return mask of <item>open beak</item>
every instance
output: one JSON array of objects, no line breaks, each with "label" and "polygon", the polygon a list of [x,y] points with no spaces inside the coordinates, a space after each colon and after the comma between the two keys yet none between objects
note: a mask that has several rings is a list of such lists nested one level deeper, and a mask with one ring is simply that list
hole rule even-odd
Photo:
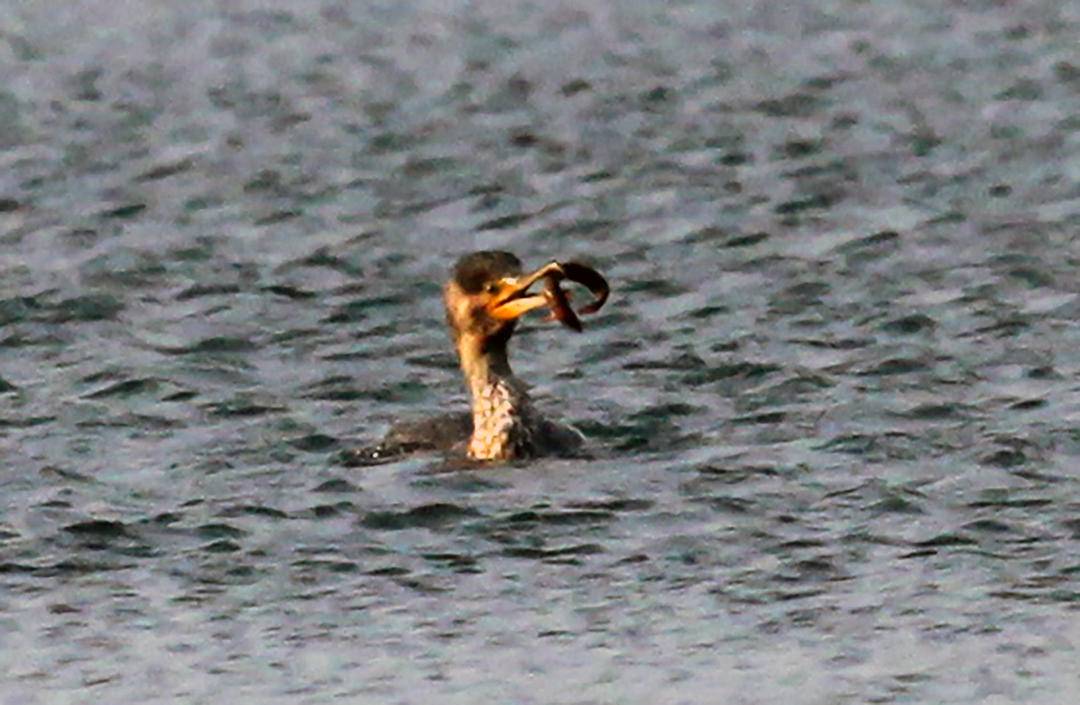
[{"label": "open beak", "polygon": [[[529,311],[546,306],[551,309],[551,318],[578,332],[583,328],[577,314],[591,314],[599,310],[607,300],[610,291],[608,283],[602,275],[591,267],[575,262],[562,263],[553,261],[527,275],[503,278],[500,283],[501,289],[488,303],[488,312],[493,318],[506,321],[515,320]],[[564,280],[572,281],[585,287],[593,294],[593,301],[575,312],[570,306],[568,294],[563,291],[558,283]],[[545,288],[543,294],[529,294],[528,289],[539,280],[544,280]]]},{"label": "open beak", "polygon": [[500,281],[501,289],[487,305],[488,314],[497,319],[506,321],[515,320],[529,311],[549,305],[550,297],[543,294],[529,294],[528,289],[539,280],[549,278],[558,281],[565,277],[562,266],[557,262],[551,262],[529,274],[517,277],[506,277]]}]

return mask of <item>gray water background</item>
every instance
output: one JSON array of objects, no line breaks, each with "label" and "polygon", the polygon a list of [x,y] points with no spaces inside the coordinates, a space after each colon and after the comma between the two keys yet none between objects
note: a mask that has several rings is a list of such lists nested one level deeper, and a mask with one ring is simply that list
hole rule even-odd
[{"label": "gray water background", "polygon": [[[583,2],[208,2],[7,2],[0,16],[0,703],[1074,703],[1080,679],[1080,325],[1080,5],[1061,1]],[[554,257],[586,259],[610,277],[615,295],[582,335],[530,318],[513,341],[513,362],[549,412],[584,429],[597,457],[448,473],[429,455],[363,469],[342,466],[340,452],[377,440],[392,421],[466,404],[442,319],[438,289],[456,255],[488,246],[509,249],[534,266]]]}]

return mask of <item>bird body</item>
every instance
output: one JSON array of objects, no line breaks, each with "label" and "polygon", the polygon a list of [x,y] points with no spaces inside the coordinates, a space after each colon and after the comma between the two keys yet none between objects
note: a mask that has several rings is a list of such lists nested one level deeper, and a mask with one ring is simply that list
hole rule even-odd
[{"label": "bird body", "polygon": [[[507,348],[519,318],[527,312],[547,306],[553,317],[576,331],[582,328],[558,283],[562,278],[584,283],[598,298],[581,312],[594,312],[607,298],[607,284],[599,274],[584,265],[551,263],[524,275],[520,261],[510,253],[498,251],[480,251],[459,258],[443,291],[446,317],[471,400],[471,413],[396,424],[372,455],[380,460],[391,454],[421,449],[452,450],[463,449],[470,459],[480,461],[505,461],[546,455],[567,456],[580,452],[584,438],[577,430],[548,421],[534,406],[525,384],[515,377],[510,367]],[[528,293],[531,286],[542,279],[546,283],[542,294]]]}]

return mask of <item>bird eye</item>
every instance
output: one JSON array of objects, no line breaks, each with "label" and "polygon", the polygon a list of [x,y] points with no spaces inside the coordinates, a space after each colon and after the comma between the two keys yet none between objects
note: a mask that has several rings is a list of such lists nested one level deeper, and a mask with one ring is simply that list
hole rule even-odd
[{"label": "bird eye", "polygon": [[497,292],[499,288],[497,284],[493,282],[489,282],[485,287],[485,291],[489,294],[493,294]]}]

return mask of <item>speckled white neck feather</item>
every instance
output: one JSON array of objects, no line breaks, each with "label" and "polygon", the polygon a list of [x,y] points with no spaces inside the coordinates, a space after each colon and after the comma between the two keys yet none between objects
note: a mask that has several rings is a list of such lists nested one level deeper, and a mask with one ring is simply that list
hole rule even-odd
[{"label": "speckled white neck feather", "polygon": [[532,433],[534,412],[527,394],[520,383],[511,378],[493,377],[480,384],[476,384],[471,390],[473,396],[472,403],[473,431],[468,448],[469,457],[478,460],[505,460],[532,455],[534,443]]}]

